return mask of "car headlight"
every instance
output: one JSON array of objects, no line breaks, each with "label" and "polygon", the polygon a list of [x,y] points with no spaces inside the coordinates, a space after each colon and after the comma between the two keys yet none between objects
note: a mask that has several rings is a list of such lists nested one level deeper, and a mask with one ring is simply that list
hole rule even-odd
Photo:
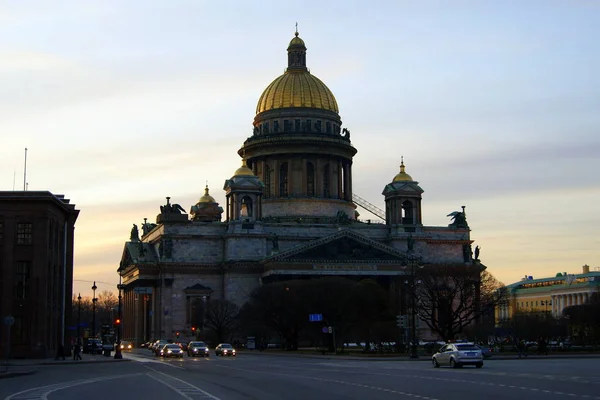
[{"label": "car headlight", "polygon": [[172,353],[172,351],[170,350],[168,350],[167,353]]}]

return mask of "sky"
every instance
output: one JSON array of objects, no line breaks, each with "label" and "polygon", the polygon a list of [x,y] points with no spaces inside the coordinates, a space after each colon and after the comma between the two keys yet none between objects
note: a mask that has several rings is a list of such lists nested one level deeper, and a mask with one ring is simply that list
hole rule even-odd
[{"label": "sky", "polygon": [[[206,181],[218,203],[225,204],[223,184],[241,164],[237,151],[251,134],[257,100],[270,82],[282,73],[287,65],[286,48],[297,27],[307,47],[307,65],[335,94],[344,126],[352,132],[352,144],[358,149],[353,168],[354,193],[384,209],[382,190],[398,171],[402,155],[408,172],[423,188],[423,224],[441,227],[451,222],[447,215],[465,205],[473,243],[481,247],[480,259],[496,278],[508,285],[527,275],[542,278],[561,272],[578,273],[584,264],[600,268],[600,128],[600,2],[590,0],[446,1],[282,1],[119,0],[0,0],[0,190],[23,190],[25,147],[27,151],[27,188],[66,195],[81,211],[75,228],[74,291],[89,296],[94,279],[100,290],[116,290],[118,265],[133,223],[153,222],[167,195],[188,210],[203,194]],[[358,208],[362,218],[372,218],[367,211]]]}]

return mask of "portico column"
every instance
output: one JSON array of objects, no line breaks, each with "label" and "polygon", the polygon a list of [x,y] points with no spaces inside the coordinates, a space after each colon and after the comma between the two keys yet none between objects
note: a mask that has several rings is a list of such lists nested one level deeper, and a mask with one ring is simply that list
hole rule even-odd
[{"label": "portico column", "polygon": [[343,185],[343,166],[341,162],[342,161],[338,161],[337,174],[337,197],[338,199],[342,199]]}]

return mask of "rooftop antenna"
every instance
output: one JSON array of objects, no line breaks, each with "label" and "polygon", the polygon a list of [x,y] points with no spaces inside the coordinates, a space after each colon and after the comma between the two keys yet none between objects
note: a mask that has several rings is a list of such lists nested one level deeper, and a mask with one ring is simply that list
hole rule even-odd
[{"label": "rooftop antenna", "polygon": [[26,184],[27,166],[27,153],[28,149],[26,147],[25,149],[24,166],[24,175],[23,186],[23,190],[26,191],[27,184]]}]

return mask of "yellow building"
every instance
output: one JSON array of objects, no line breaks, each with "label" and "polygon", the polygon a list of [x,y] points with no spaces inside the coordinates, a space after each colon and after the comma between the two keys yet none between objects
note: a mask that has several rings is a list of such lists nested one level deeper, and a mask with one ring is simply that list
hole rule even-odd
[{"label": "yellow building", "polygon": [[594,293],[600,292],[600,268],[595,268],[595,271],[590,271],[589,265],[584,265],[580,274],[557,273],[555,277],[549,278],[534,279],[530,276],[526,276],[520,281],[507,286],[507,300],[500,305],[496,307],[495,314],[496,325],[510,319],[518,312],[546,312],[557,318],[561,316],[563,309],[570,306],[586,304]]}]

